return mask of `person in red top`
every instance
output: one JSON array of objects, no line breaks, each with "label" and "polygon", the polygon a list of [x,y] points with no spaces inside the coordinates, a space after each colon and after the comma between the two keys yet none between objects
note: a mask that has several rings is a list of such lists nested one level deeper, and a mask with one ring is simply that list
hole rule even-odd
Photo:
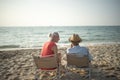
[{"label": "person in red top", "polygon": [[[58,53],[58,49],[56,43],[60,40],[59,35],[59,33],[57,32],[52,32],[54,33],[50,33],[49,36],[50,40],[44,43],[44,44],[41,51],[40,56],[41,57],[51,56],[51,57],[56,55],[58,59],[59,64],[60,62],[60,53]],[[46,68],[48,69],[46,70],[52,70],[50,69]],[[53,67],[52,69],[54,69]],[[44,67],[44,69],[45,69],[45,68]]]},{"label": "person in red top", "polygon": [[59,33],[57,32],[52,32],[54,33],[50,33],[49,36],[50,40],[44,43],[44,44],[41,51],[40,55],[43,57],[52,55],[57,54],[58,54],[58,51],[56,43],[60,40],[59,35]]}]

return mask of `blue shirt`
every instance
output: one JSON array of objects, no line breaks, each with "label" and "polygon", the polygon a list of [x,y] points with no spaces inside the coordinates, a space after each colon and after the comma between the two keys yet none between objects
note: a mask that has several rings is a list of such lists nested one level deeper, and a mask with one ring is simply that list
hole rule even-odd
[{"label": "blue shirt", "polygon": [[91,54],[90,54],[88,49],[86,47],[82,47],[78,45],[76,46],[71,47],[73,48],[68,48],[67,51],[67,53],[71,53],[76,54],[82,57],[82,56],[87,55],[88,55],[90,60],[92,60],[92,58]]}]

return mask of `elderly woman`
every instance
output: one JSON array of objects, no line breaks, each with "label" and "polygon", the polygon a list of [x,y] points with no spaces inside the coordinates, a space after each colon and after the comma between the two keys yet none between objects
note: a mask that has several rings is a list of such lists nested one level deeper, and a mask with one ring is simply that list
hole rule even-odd
[{"label": "elderly woman", "polygon": [[59,35],[59,33],[58,32],[54,32],[49,34],[49,39],[50,37],[49,41],[45,42],[42,48],[40,55],[41,57],[52,56],[56,55],[58,58],[59,63],[60,61],[60,53],[58,53],[58,49],[56,43],[60,40]]},{"label": "elderly woman", "polygon": [[60,40],[58,32],[52,32],[54,33],[50,33],[49,36],[50,40],[44,43],[42,50],[40,55],[42,56],[46,56],[50,55],[57,54],[57,50],[58,51],[56,43]]},{"label": "elderly woman", "polygon": [[89,56],[89,60],[91,61],[93,59],[90,53],[89,54],[89,50],[85,47],[81,47],[79,44],[81,41],[82,43],[82,40],[79,36],[78,34],[73,34],[69,39],[69,40],[71,43],[71,47],[67,49],[67,53],[71,53],[76,54],[82,57],[82,56],[87,55]]}]

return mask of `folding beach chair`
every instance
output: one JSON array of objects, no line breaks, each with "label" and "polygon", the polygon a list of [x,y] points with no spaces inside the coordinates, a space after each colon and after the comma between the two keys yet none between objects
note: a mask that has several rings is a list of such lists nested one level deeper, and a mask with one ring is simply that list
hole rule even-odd
[{"label": "folding beach chair", "polygon": [[[36,66],[35,80],[40,80],[39,77],[40,77],[39,73],[42,72],[55,72],[56,74],[53,78],[52,76],[52,80],[56,79],[59,80],[60,78],[60,69],[58,61],[57,63],[57,58],[54,56],[50,57],[52,56],[45,57],[35,56],[33,56],[34,62]],[[46,68],[47,68],[47,69],[46,70]],[[50,77],[50,76],[49,75],[49,77]],[[47,78],[47,80],[48,80],[48,79]]]},{"label": "folding beach chair", "polygon": [[77,55],[73,53],[74,54],[67,54],[67,65],[66,66],[67,70],[70,70],[70,68],[74,68],[86,71],[88,72],[83,76],[85,77],[82,76],[80,77],[85,79],[88,78],[90,80],[91,78],[91,64],[88,58],[88,56],[82,56],[82,57]]}]

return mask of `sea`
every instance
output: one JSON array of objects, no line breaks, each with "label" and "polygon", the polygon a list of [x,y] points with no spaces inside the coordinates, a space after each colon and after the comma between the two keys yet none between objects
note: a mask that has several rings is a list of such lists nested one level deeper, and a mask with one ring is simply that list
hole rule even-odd
[{"label": "sea", "polygon": [[63,47],[71,44],[70,43],[68,40],[68,39],[71,35],[75,33],[79,35],[82,39],[81,45],[92,45],[103,44],[120,43],[120,26],[30,26],[26,27],[22,26],[23,27],[18,26],[10,27],[2,27],[1,25],[0,30],[0,49],[17,48],[41,48],[43,46],[44,42],[48,41],[48,34],[51,32],[58,32],[60,36],[60,41],[56,44],[59,46]]}]

